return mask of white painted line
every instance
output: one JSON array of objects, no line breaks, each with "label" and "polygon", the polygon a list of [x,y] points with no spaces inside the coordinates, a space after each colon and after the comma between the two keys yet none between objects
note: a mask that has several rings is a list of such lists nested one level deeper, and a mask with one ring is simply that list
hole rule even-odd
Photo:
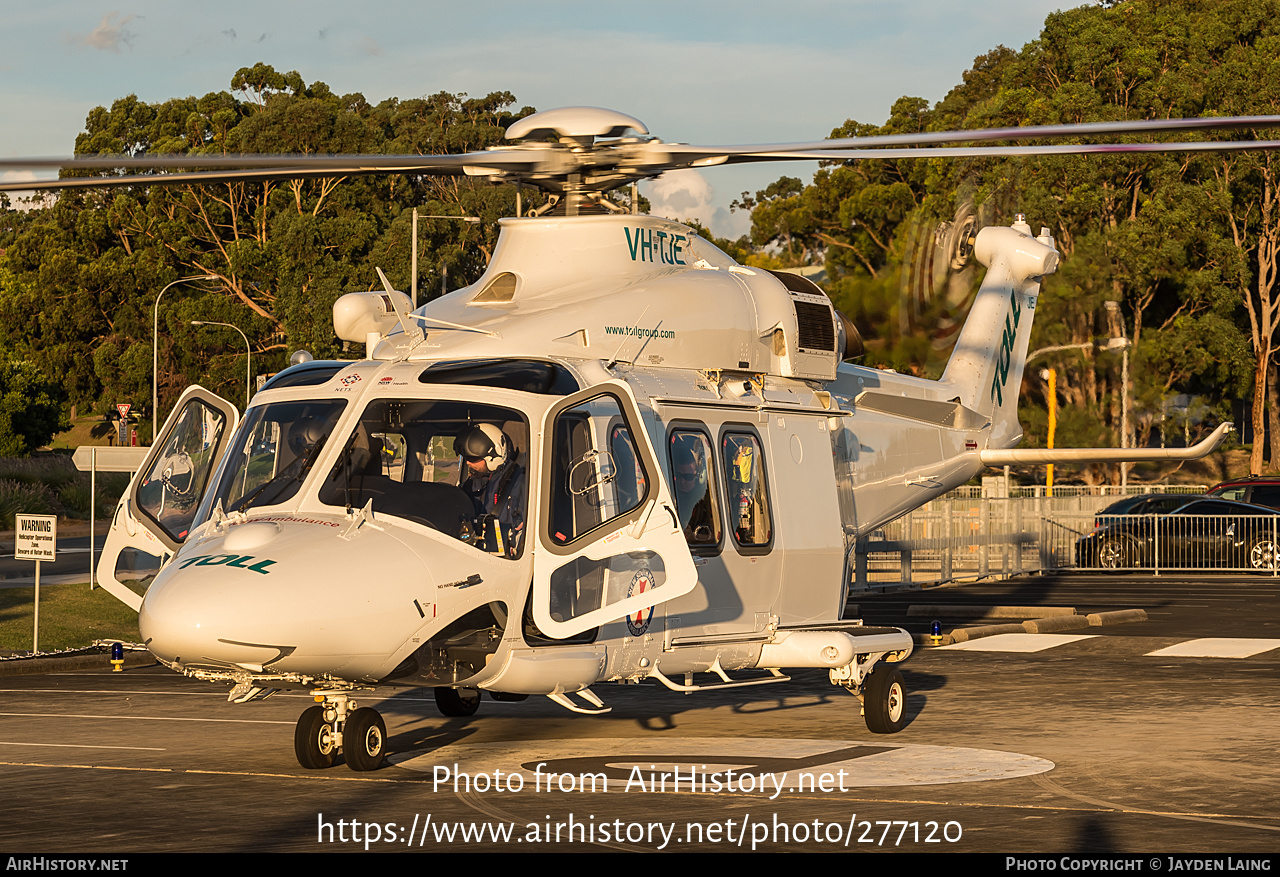
[{"label": "white painted line", "polygon": [[1188,641],[1147,653],[1147,656],[1170,657],[1204,657],[1243,658],[1280,648],[1280,639],[1214,638],[1201,638]]},{"label": "white painted line", "polygon": [[940,649],[1024,653],[1038,652],[1077,641],[1096,637],[1097,635],[1008,633],[985,637],[965,642],[939,647]]},{"label": "white painted line", "polygon": [[248,720],[207,718],[166,717],[150,716],[122,715],[53,714],[34,713],[0,713],[0,717],[30,717],[123,720],[147,720],[170,721],[199,722],[232,723],[292,725],[297,723],[286,721]]},{"label": "white painted line", "polygon": [[78,748],[149,751],[168,751],[164,748],[154,747],[119,746],[103,745],[75,744],[33,743],[17,741],[0,741],[0,745],[31,746],[37,746],[67,748]]},{"label": "white painted line", "polygon": [[772,798],[785,794],[849,792],[870,787],[927,785],[996,780],[1036,775],[1054,769],[1054,762],[1016,752],[914,744],[897,744],[869,735],[861,740],[727,738],[560,739],[490,743],[452,743],[426,753],[412,752],[390,756],[394,766],[441,777],[439,766],[449,769],[448,788],[457,780],[459,791],[485,791],[504,781],[510,789],[510,776],[520,776],[525,790],[585,790],[592,783],[602,791],[657,791],[721,794],[757,794]]},{"label": "white painted line", "polygon": [[[34,688],[28,689],[24,688],[6,689],[0,688],[0,694],[12,694],[33,693],[52,694],[131,695],[170,695],[212,697],[226,700],[226,693],[212,692],[158,691],[118,689],[88,690]],[[311,695],[302,695],[309,699]]]}]

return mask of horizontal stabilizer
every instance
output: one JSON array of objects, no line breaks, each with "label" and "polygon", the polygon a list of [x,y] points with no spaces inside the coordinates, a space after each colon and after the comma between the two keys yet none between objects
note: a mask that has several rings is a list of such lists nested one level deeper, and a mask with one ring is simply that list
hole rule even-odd
[{"label": "horizontal stabilizer", "polygon": [[981,462],[988,466],[1027,464],[1113,463],[1124,462],[1177,461],[1197,460],[1206,456],[1218,447],[1233,428],[1233,424],[1229,422],[1220,425],[1207,437],[1195,445],[1185,448],[1135,448],[982,450],[978,452]]}]

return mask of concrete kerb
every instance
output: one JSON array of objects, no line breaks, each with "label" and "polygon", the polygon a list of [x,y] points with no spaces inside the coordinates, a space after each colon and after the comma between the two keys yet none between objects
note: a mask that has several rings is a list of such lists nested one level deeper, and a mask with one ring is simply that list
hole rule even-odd
[{"label": "concrete kerb", "polygon": [[1086,616],[1090,626],[1104,626],[1112,624],[1130,623],[1147,621],[1148,617],[1143,609],[1127,609],[1098,613],[1093,613]]},{"label": "concrete kerb", "polygon": [[956,618],[993,619],[1037,619],[1055,616],[1076,616],[1076,608],[1070,607],[960,605],[938,603],[923,605],[915,604],[908,607],[907,613],[908,617],[919,617],[926,616]]},{"label": "concrete kerb", "polygon": [[1069,616],[1057,616],[1046,618],[1033,619],[1023,622],[1022,626],[1026,632],[1034,634],[1085,628],[1089,627],[1090,623],[1086,616],[1073,615]]},{"label": "concrete kerb", "polygon": [[[997,607],[965,606],[953,607],[935,605],[931,606],[910,606],[907,615],[957,618],[970,617],[981,618],[1024,617],[1023,612],[1040,611],[1046,617],[1032,617],[1019,624],[998,624],[955,628],[948,634],[943,635],[940,645],[954,644],[1005,633],[1031,633],[1035,634],[1145,621],[1149,618],[1143,609],[1117,610],[1083,616],[1075,614],[1075,610],[1063,607]],[[932,646],[928,634],[916,634],[913,638],[918,645]]]}]

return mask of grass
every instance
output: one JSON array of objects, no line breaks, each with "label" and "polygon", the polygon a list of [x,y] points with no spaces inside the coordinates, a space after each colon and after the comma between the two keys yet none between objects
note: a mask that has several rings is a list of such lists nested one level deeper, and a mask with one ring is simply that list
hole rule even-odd
[{"label": "grass", "polygon": [[[26,458],[0,458],[0,530],[13,530],[15,514],[54,514],[66,518],[85,520],[89,519],[90,475],[76,469],[70,457],[64,454],[44,453]],[[128,486],[130,475],[126,473],[97,473],[96,517],[109,520],[120,497]]]},{"label": "grass", "polygon": [[[86,584],[41,585],[39,650],[49,651],[90,646],[95,639],[118,639],[130,642],[140,642],[136,613],[100,588],[90,591]],[[0,649],[30,651],[32,644],[34,587],[0,588]]]}]

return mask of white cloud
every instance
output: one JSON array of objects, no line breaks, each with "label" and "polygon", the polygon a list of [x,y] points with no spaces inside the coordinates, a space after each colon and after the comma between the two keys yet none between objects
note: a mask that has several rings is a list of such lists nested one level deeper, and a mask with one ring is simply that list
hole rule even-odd
[{"label": "white cloud", "polygon": [[104,16],[96,28],[78,41],[83,45],[119,53],[122,45],[132,50],[132,41],[136,34],[124,26],[139,16],[129,15],[120,20],[118,12],[111,12]]},{"label": "white cloud", "polygon": [[699,169],[670,170],[653,181],[641,184],[643,194],[650,200],[650,213],[679,221],[696,219],[718,236],[735,239],[749,231],[750,219],[747,213],[732,213],[722,204],[723,198],[717,198],[715,189]]}]

